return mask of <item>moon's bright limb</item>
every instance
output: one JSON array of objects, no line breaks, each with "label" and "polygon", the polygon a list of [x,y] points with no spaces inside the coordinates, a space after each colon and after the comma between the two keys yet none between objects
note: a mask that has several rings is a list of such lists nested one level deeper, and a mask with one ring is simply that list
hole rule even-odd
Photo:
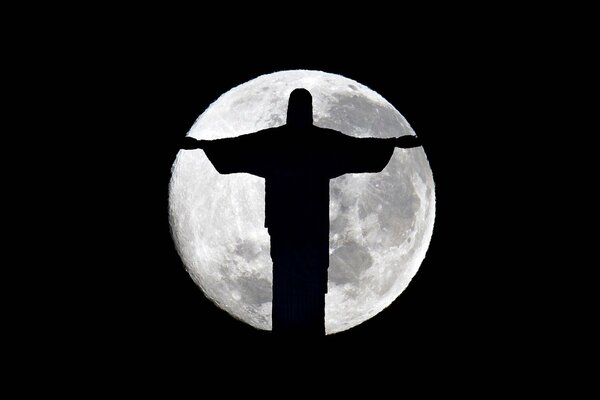
[{"label": "moon's bright limb", "polygon": [[[435,194],[432,173],[422,148],[396,149],[387,167],[378,174],[348,174],[330,181],[330,249],[329,288],[326,298],[326,332],[330,334],[346,330],[363,322],[386,308],[407,286],[423,260],[432,235],[435,212]],[[248,174],[219,175],[202,150],[180,151],[173,166],[169,197],[171,229],[176,247],[189,273],[208,298],[235,317],[259,329],[271,330],[272,272],[269,235],[264,227],[264,180]],[[341,76],[318,71],[292,70],[264,75],[236,87],[221,96],[199,117],[188,134],[196,139],[214,139],[236,136],[285,124],[288,96],[294,88],[306,88],[313,95],[314,125],[334,129],[356,137],[397,137],[414,133],[404,117],[380,95],[359,83]]]}]

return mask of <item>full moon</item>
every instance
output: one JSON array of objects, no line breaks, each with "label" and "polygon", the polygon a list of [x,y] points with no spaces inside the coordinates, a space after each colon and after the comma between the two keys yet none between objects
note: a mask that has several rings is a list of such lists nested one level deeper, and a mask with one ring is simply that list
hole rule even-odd
[{"label": "full moon", "polygon": [[[409,149],[396,148],[388,165],[381,173],[347,174],[330,181],[330,227],[328,289],[326,296],[325,325],[327,334],[337,333],[356,326],[382,311],[402,293],[416,273],[425,256],[432,235],[435,215],[435,194],[433,176],[423,147]],[[202,150],[179,151],[173,166],[169,192],[170,225],[175,246],[190,276],[210,300],[234,317],[258,329],[271,330],[272,286],[272,261],[270,257],[270,237],[264,225],[265,209],[265,181],[261,178],[246,173],[222,175],[217,172]],[[350,136],[388,138],[415,134],[406,119],[384,98],[364,85],[345,77],[320,71],[290,70],[259,76],[224,93],[202,113],[187,134],[197,139],[216,139],[237,136],[285,124],[288,98],[294,88],[305,88],[313,95],[314,125],[337,130]]]}]

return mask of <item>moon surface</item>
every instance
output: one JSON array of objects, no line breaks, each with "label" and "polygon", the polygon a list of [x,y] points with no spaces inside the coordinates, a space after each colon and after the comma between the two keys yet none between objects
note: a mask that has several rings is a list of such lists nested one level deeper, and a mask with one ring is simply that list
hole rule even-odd
[{"label": "moon surface", "polygon": [[[344,331],[369,319],[390,305],[403,291],[416,273],[425,256],[432,235],[435,215],[435,194],[433,176],[423,148],[396,149],[388,165],[381,173],[347,174],[330,181],[330,259],[325,324],[327,334]],[[236,318],[258,329],[271,330],[272,286],[272,261],[270,257],[270,238],[264,225],[265,209],[265,181],[248,173],[221,175],[214,168],[202,150],[179,151],[173,167],[169,193],[170,226],[175,245],[189,274],[210,300]],[[314,125],[340,131],[350,136],[387,138],[415,134],[405,118],[380,95],[358,82],[341,76],[320,71],[290,70],[264,75],[233,88],[217,99],[193,124],[188,135],[198,139],[214,139],[231,137],[285,124],[289,93],[296,88],[306,88],[313,95]]]}]

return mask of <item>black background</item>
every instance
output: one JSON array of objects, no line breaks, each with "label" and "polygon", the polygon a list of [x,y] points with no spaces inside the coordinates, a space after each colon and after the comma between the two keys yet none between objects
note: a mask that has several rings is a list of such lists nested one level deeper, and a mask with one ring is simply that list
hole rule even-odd
[{"label": "black background", "polygon": [[[7,13],[5,57],[7,95],[7,117],[16,120],[20,146],[5,146],[5,155],[18,157],[6,171],[25,173],[28,179],[5,180],[6,197],[25,209],[5,208],[5,215],[18,221],[5,246],[18,254],[4,266],[7,294],[3,330],[10,334],[4,343],[15,356],[5,364],[26,378],[18,390],[83,387],[86,392],[110,388],[154,391],[170,374],[184,379],[200,393],[203,386],[218,383],[222,395],[238,388],[259,395],[274,391],[271,381],[289,389],[278,396],[313,389],[323,382],[335,393],[368,389],[370,397],[387,385],[397,391],[419,376],[419,391],[504,392],[522,391],[523,383],[534,391],[565,385],[571,394],[576,386],[563,379],[570,369],[581,380],[577,365],[587,366],[591,346],[584,339],[595,313],[587,310],[596,289],[580,290],[589,261],[573,260],[587,234],[568,225],[573,221],[585,222],[594,197],[579,194],[590,182],[581,173],[593,170],[594,157],[580,157],[580,140],[593,130],[573,126],[588,113],[570,88],[595,95],[583,70],[591,66],[587,12],[549,5],[529,10],[524,6],[425,5],[423,12],[377,4],[346,5],[330,14],[320,5],[294,4],[258,11],[256,4],[167,9],[160,3],[129,9],[125,7],[26,6],[21,15]],[[225,91],[258,75],[293,68],[319,69],[352,78],[381,94],[405,116],[423,142],[436,184],[436,222],[429,251],[414,280],[391,306],[362,325],[315,343],[282,343],[236,320],[210,303],[185,272],[170,237],[167,212],[170,171],[179,143],[198,116]],[[587,165],[570,170],[562,158],[570,155]],[[7,276],[15,271],[24,275],[22,286]],[[572,119],[565,115],[571,101],[575,105]]]},{"label": "black background", "polygon": [[230,55],[224,58],[210,53],[195,57],[145,54],[117,73],[120,90],[115,111],[123,114],[118,121],[119,127],[109,134],[123,163],[116,171],[117,180],[109,182],[110,201],[115,203],[117,217],[110,231],[117,234],[111,244],[118,246],[117,258],[103,268],[116,291],[107,303],[114,335],[134,335],[136,341],[147,340],[160,347],[213,340],[221,345],[231,342],[268,341],[270,336],[233,319],[210,303],[187,275],[171,241],[167,216],[168,184],[178,142],[187,132],[199,114],[228,89],[264,73],[297,68],[325,70],[357,80],[381,94],[405,116],[423,142],[436,182],[437,212],[434,233],[429,252],[418,273],[406,291],[385,311],[354,329],[327,338],[327,344],[344,346],[373,345],[407,351],[398,343],[409,343],[416,348],[449,351],[485,344],[502,330],[506,300],[495,272],[508,267],[500,265],[503,257],[494,229],[501,229],[504,215],[496,208],[503,170],[490,168],[489,161],[497,152],[492,110],[486,102],[489,92],[501,89],[502,78],[486,67],[486,60],[465,59],[455,50],[431,50],[428,56],[393,51],[388,55],[366,49],[351,52],[315,53],[309,51],[250,56]]},{"label": "black background", "polygon": [[[525,123],[519,100],[529,96],[532,72],[522,61],[528,50],[515,46],[493,29],[477,36],[475,27],[433,33],[418,27],[400,32],[389,26],[373,36],[338,30],[274,42],[275,30],[236,41],[214,38],[214,33],[170,35],[131,32],[108,39],[101,34],[85,40],[66,71],[71,86],[68,111],[76,128],[85,127],[86,133],[74,133],[68,146],[87,150],[70,152],[81,167],[68,175],[67,186],[76,191],[62,214],[74,219],[76,235],[69,240],[62,286],[68,288],[55,294],[61,314],[50,317],[63,347],[85,362],[107,359],[113,368],[141,369],[190,363],[216,371],[231,370],[232,365],[298,365],[309,359],[322,370],[348,369],[364,373],[384,360],[419,369],[438,368],[457,374],[456,362],[469,366],[469,373],[480,376],[509,359],[527,357],[536,347],[538,329],[531,329],[546,312],[528,298],[531,270],[539,267],[529,259],[523,242],[535,220],[520,218],[514,209],[534,206],[514,198],[530,182],[522,175],[519,131]],[[179,143],[198,116],[225,91],[262,74],[295,68],[321,70],[351,78],[378,92],[400,111],[420,137],[432,169],[436,188],[436,218],[432,241],[425,259],[411,284],[392,305],[365,323],[316,343],[274,341],[270,334],[240,323],[211,303],[191,280],[177,254],[168,229],[168,183]]]}]

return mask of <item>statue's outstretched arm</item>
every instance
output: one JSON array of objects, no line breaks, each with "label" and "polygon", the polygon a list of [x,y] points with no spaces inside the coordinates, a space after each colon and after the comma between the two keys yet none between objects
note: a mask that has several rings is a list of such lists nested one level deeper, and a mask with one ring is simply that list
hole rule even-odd
[{"label": "statue's outstretched arm", "polygon": [[411,135],[406,135],[396,138],[394,142],[395,146],[395,147],[404,148],[411,148],[418,147],[422,145],[421,141],[415,136]]}]

